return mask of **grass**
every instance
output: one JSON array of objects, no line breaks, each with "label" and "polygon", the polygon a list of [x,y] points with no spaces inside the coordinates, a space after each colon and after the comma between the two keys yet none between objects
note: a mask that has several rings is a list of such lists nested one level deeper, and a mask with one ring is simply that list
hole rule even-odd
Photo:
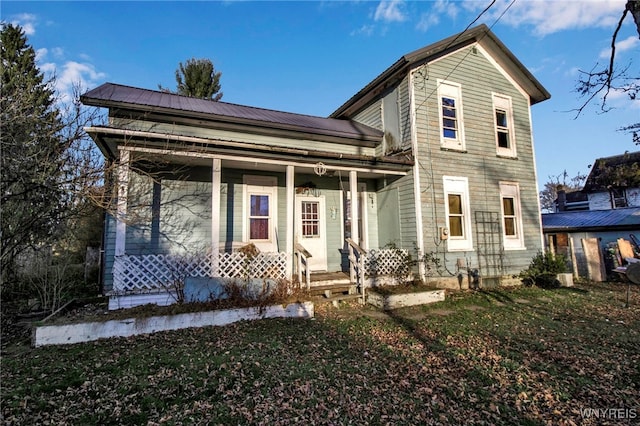
[{"label": "grass", "polygon": [[[279,319],[237,323],[226,327],[211,327],[66,346],[34,349],[16,356],[2,356],[0,375],[2,390],[1,417],[6,424],[294,424],[558,424],[633,424],[640,417],[640,288],[634,286],[630,308],[623,308],[626,288],[619,284],[591,284],[573,288],[549,290],[526,288],[454,293],[444,302],[387,312],[354,304],[336,309],[328,305],[316,306],[316,320]],[[626,418],[583,418],[584,409],[625,409]]]}]

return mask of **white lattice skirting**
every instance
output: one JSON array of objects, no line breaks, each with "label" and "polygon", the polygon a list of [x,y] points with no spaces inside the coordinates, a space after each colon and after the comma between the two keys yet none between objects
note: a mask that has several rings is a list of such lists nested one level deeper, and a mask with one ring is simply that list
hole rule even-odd
[{"label": "white lattice skirting", "polygon": [[[171,289],[188,277],[217,278],[259,278],[286,279],[287,254],[283,252],[275,253],[259,253],[251,258],[240,252],[220,253],[217,257],[210,254],[195,256],[153,254],[145,255],[131,255],[115,256],[113,271],[114,284],[113,289],[114,293],[142,292]],[[391,249],[371,249],[364,258],[364,268],[366,276],[397,276],[406,275],[410,272],[406,262],[407,250]]]},{"label": "white lattice skirting", "polygon": [[408,251],[403,249],[370,249],[364,258],[364,270],[366,276],[385,276],[389,275],[394,276],[402,276],[410,274],[409,266],[406,261],[408,256]]},{"label": "white lattice skirting", "polygon": [[113,289],[116,293],[160,290],[172,288],[177,282],[184,282],[185,278],[190,277],[253,278],[262,278],[283,279],[287,278],[286,271],[287,256],[285,252],[273,253],[259,253],[253,257],[249,257],[239,252],[221,253],[217,256],[210,254],[198,256],[164,255],[160,254],[140,255],[125,255],[115,257],[113,269],[114,284]]}]

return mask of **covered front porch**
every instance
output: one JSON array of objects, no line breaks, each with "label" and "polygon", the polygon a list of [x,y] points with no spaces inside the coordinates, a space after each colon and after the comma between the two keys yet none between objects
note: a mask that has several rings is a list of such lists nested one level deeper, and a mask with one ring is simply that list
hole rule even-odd
[{"label": "covered front porch", "polygon": [[408,252],[395,248],[385,248],[386,244],[400,242],[399,226],[380,229],[379,223],[388,224],[389,217],[398,216],[397,204],[385,202],[385,191],[389,184],[406,176],[408,167],[404,162],[382,162],[374,167],[358,157],[331,160],[309,157],[295,152],[283,159],[245,155],[222,155],[217,153],[162,149],[132,145],[118,147],[116,212],[108,224],[105,265],[112,273],[105,276],[105,290],[112,297],[114,309],[146,303],[169,304],[177,301],[172,292],[188,278],[217,279],[262,279],[299,281],[304,288],[314,286],[313,274],[344,272],[362,295],[367,286],[393,279],[403,267],[402,255]]}]

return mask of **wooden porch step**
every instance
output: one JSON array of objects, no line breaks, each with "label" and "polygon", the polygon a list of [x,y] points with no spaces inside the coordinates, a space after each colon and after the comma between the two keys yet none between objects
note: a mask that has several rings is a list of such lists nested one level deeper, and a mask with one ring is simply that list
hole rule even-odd
[{"label": "wooden porch step", "polygon": [[361,299],[363,295],[357,294],[337,294],[339,295],[334,295],[330,297],[317,297],[313,299],[313,302],[317,304],[326,303],[332,303],[336,304],[340,301],[344,301]]},{"label": "wooden porch step", "polygon": [[311,295],[324,295],[324,297],[328,298],[334,295],[343,294],[351,294],[355,293],[357,289],[355,285],[350,283],[341,283],[337,284],[331,284],[312,286],[310,287],[309,291]]}]

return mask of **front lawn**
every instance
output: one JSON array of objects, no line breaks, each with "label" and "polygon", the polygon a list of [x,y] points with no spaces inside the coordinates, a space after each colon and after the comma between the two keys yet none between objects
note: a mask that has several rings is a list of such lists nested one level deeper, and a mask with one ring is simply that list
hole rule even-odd
[{"label": "front lawn", "polygon": [[419,424],[637,424],[640,414],[640,287],[632,288],[631,308],[623,308],[626,288],[620,284],[591,285],[549,290],[525,288],[456,293],[443,302],[388,312],[355,304],[337,309],[329,305],[317,306],[315,320],[265,320],[66,346],[34,349],[18,355],[2,354],[0,376],[2,389],[1,418],[5,424]]}]

